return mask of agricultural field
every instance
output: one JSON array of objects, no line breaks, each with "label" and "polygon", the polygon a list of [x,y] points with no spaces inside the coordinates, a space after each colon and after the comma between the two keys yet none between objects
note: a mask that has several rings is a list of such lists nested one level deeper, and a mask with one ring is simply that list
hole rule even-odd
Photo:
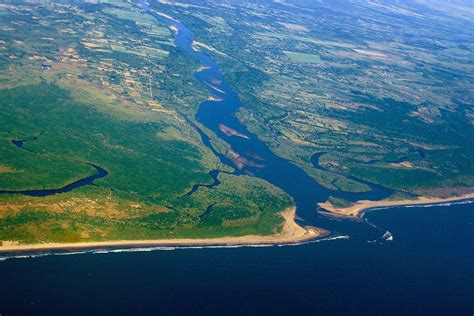
[{"label": "agricultural field", "polygon": [[[24,243],[47,242],[70,242],[127,239],[148,239],[170,237],[210,237],[250,234],[272,234],[279,230],[282,220],[278,213],[293,203],[287,194],[264,181],[250,176],[235,176],[203,142],[192,121],[199,104],[208,98],[208,91],[192,77],[199,67],[198,62],[176,48],[173,42],[174,30],[155,17],[144,13],[131,3],[119,0],[101,1],[5,1],[0,4],[0,150],[0,191],[16,191],[56,189],[95,174],[94,165],[104,169],[108,174],[89,185],[65,193],[41,197],[18,194],[0,194],[0,240]],[[187,194],[195,184],[213,184],[210,170],[221,170],[216,187],[201,186],[192,194]]]},{"label": "agricultural field", "polygon": [[284,54],[290,59],[294,62],[311,63],[318,63],[320,62],[320,58],[318,55],[302,53],[298,52],[286,51],[284,51]]},{"label": "agricultural field", "polygon": [[[279,156],[294,161],[324,186],[351,191],[364,191],[364,186],[345,177],[350,176],[412,193],[461,192],[474,185],[474,119],[474,73],[473,56],[474,46],[472,10],[458,2],[432,1],[399,1],[395,7],[383,1],[310,1],[296,0],[268,1],[186,1],[157,1],[153,6],[186,23],[194,32],[194,38],[208,47],[206,51],[219,61],[227,80],[237,91],[244,104],[237,115],[245,124]],[[310,159],[314,153],[322,153],[319,163],[325,170],[313,168]]]}]

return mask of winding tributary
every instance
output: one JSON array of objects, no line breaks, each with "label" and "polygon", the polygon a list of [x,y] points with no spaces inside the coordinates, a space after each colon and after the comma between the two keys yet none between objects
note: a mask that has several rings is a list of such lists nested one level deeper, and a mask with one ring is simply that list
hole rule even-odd
[{"label": "winding tributary", "polygon": [[[85,177],[59,188],[42,189],[20,190],[0,190],[0,194],[19,194],[29,196],[41,197],[53,195],[55,194],[66,193],[78,188],[88,185],[95,185],[94,182],[95,180],[103,178],[107,176],[108,172],[104,169],[94,164],[80,161],[75,161],[78,163],[84,164],[92,167],[96,170],[95,174]],[[31,141],[35,141],[39,138],[36,136],[29,140],[18,140],[14,139],[11,141],[13,145],[23,150],[25,150],[34,154],[40,154],[30,149],[25,147],[25,143]]]}]

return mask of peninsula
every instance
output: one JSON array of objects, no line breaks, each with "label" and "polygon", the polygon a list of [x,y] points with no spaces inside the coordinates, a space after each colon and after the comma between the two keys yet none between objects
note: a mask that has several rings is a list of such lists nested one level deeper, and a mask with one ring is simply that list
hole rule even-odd
[{"label": "peninsula", "polygon": [[376,208],[394,207],[401,206],[424,205],[439,204],[474,199],[474,192],[460,196],[443,198],[419,196],[418,198],[411,200],[383,200],[377,201],[363,200],[359,201],[348,207],[335,207],[331,202],[327,201],[323,203],[319,203],[318,206],[324,210],[318,212],[324,215],[335,217],[356,219],[360,218],[365,211]]}]

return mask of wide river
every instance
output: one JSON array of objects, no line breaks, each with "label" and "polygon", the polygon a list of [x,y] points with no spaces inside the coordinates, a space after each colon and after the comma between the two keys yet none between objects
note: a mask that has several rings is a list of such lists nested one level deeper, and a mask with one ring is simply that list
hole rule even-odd
[{"label": "wide river", "polygon": [[[379,231],[372,226],[348,221],[332,221],[316,212],[317,203],[326,201],[329,196],[340,197],[353,201],[367,199],[377,200],[389,196],[393,191],[380,186],[362,181],[371,188],[371,191],[363,193],[353,193],[327,189],[321,185],[295,164],[277,156],[255,135],[248,131],[246,127],[236,118],[235,114],[242,105],[238,96],[231,86],[227,84],[218,64],[203,52],[194,48],[191,30],[178,21],[158,15],[143,2],[143,7],[158,18],[175,27],[178,31],[175,37],[175,45],[198,60],[202,66],[201,70],[195,74],[195,78],[207,86],[214,99],[201,103],[195,118],[200,123],[212,131],[221,139],[230,145],[227,155],[220,154],[213,148],[209,139],[197,126],[190,121],[200,133],[204,143],[220,158],[223,163],[236,168],[235,175],[250,174],[268,181],[291,195],[297,207],[297,213],[302,225],[311,225],[326,228],[336,233],[349,234],[353,237],[357,236],[363,239],[381,237],[385,231]],[[316,153],[312,160],[314,167],[320,169],[317,159],[320,154]],[[215,170],[211,172],[213,176],[217,177],[218,171]],[[234,154],[234,159],[229,159],[229,153]]]},{"label": "wide river", "polygon": [[[225,81],[217,64],[204,53],[193,49],[191,31],[178,21],[159,17],[179,29],[174,41],[178,47],[199,60],[206,69],[196,73],[196,78],[206,84],[218,101],[205,101],[199,109],[195,119],[227,142],[243,164],[236,174],[253,174],[283,189],[293,197],[301,223],[330,229],[334,234],[326,239],[294,246],[242,247],[162,247],[94,250],[77,252],[53,252],[0,255],[0,315],[32,313],[37,314],[82,314],[90,312],[112,314],[172,313],[249,314],[387,314],[472,315],[474,308],[474,204],[468,203],[427,207],[392,208],[366,214],[363,222],[331,220],[316,213],[316,205],[332,195],[352,200],[385,198],[391,191],[369,183],[371,192],[356,194],[326,189],[295,165],[275,155],[236,119],[235,113],[241,105],[239,98]],[[205,144],[218,155],[224,163],[234,166],[235,162],[216,152],[212,147],[207,136],[199,130]],[[394,241],[386,241],[382,236],[388,230],[394,235]],[[231,135],[229,129],[247,137]],[[316,155],[312,161],[318,169]]]}]

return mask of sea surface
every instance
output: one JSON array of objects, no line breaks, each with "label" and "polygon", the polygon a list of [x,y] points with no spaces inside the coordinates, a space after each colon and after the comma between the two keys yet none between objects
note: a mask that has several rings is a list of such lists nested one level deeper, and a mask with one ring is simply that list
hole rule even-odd
[{"label": "sea surface", "polygon": [[68,253],[19,254],[20,258],[0,258],[0,315],[44,314],[71,315],[92,313],[113,315],[152,314],[269,315],[289,314],[294,315],[460,315],[471,316],[474,310],[474,204],[460,204],[451,206],[392,208],[368,213],[364,218],[374,225],[393,234],[393,241],[365,240],[343,236],[296,246],[187,248],[183,249],[170,247],[130,249],[108,249]]}]

